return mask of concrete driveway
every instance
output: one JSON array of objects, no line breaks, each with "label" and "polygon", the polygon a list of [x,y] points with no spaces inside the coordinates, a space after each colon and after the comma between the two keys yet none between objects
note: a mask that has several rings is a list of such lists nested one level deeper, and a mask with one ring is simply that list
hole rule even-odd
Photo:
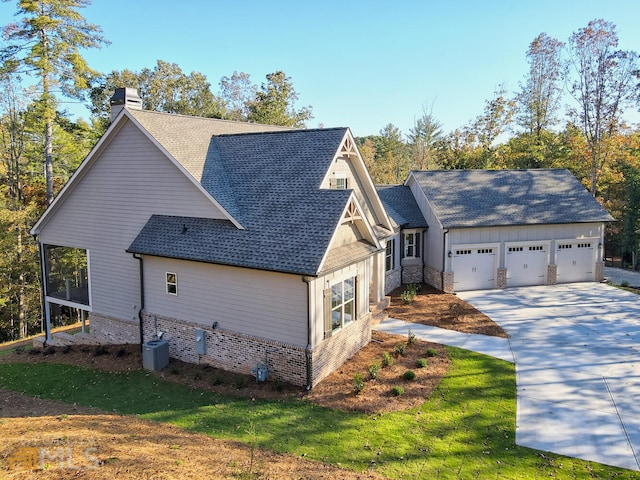
[{"label": "concrete driveway", "polygon": [[506,330],[516,366],[517,396],[516,442],[520,445],[633,470],[640,470],[640,296],[595,282],[458,293],[459,297],[481,310]]}]

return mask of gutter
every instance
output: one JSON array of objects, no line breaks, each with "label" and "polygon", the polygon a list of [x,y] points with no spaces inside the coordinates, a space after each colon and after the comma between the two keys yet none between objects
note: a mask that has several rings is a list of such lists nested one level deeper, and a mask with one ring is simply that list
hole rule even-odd
[{"label": "gutter", "polygon": [[442,262],[441,281],[442,291],[444,291],[444,275],[446,267],[446,260],[448,255],[448,251],[446,247],[446,239],[449,232],[449,229],[443,229],[443,258]]},{"label": "gutter", "polygon": [[143,350],[144,338],[143,317],[142,313],[145,305],[144,301],[145,297],[144,292],[144,277],[143,258],[137,254],[133,252],[133,257],[139,261],[139,267],[140,289],[140,307],[138,311],[139,324],[140,344],[141,351]]},{"label": "gutter", "polygon": [[307,344],[305,348],[306,368],[307,383],[305,387],[307,391],[310,391],[312,387],[311,356],[311,324],[310,301],[311,301],[310,284],[312,277],[304,276],[300,279],[307,285]]}]

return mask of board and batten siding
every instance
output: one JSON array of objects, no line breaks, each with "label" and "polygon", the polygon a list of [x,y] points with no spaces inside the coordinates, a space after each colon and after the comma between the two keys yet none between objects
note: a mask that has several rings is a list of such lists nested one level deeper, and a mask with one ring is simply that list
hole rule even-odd
[{"label": "board and batten siding", "polygon": [[[218,328],[304,347],[307,343],[307,284],[297,275],[156,257],[144,256],[145,302],[145,311],[152,315],[156,313],[193,323],[209,328],[216,322]],[[166,272],[176,273],[177,277],[177,295],[167,294],[166,289]]]},{"label": "board and batten siding", "polygon": [[90,253],[92,311],[127,320],[136,320],[140,301],[139,286],[139,263],[126,251],[152,214],[175,215],[211,218],[225,218],[222,212],[130,121],[126,122],[108,144],[93,158],[92,162],[67,190],[56,210],[52,212],[41,227],[39,236],[42,243],[88,249]]},{"label": "board and batten siding", "polygon": [[443,230],[428,201],[422,190],[417,182],[411,181],[409,186],[419,208],[429,228],[423,232],[424,256],[423,261],[425,266],[430,267],[436,270],[442,270],[442,253],[444,249],[443,236]]}]

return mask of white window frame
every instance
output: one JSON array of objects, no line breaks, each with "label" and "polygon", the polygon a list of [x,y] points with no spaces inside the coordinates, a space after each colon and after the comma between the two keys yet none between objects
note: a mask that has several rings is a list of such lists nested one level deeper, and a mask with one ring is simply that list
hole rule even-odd
[{"label": "white window frame", "polygon": [[346,175],[344,174],[336,174],[335,177],[335,189],[340,190],[348,189],[348,179]]},{"label": "white window frame", "polygon": [[[416,258],[416,232],[404,232],[404,258]],[[410,248],[412,253],[409,255]],[[409,238],[411,240],[409,243]]]},{"label": "white window frame", "polygon": [[[166,293],[169,295],[178,296],[178,277],[177,273],[173,272],[165,272],[166,289]],[[173,278],[169,277],[173,275]]]},{"label": "white window frame", "polygon": [[357,284],[355,275],[341,279],[330,286],[331,290],[331,312],[332,332],[335,332],[352,323],[356,318],[357,307],[356,292]]}]

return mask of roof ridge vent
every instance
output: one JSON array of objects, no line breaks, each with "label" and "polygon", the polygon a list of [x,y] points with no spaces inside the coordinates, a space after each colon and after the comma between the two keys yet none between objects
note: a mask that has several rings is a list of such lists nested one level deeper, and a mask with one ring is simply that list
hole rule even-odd
[{"label": "roof ridge vent", "polygon": [[142,110],[142,101],[136,88],[116,88],[114,93],[110,100],[111,112],[111,121],[114,121],[123,108],[126,108],[134,110]]}]

